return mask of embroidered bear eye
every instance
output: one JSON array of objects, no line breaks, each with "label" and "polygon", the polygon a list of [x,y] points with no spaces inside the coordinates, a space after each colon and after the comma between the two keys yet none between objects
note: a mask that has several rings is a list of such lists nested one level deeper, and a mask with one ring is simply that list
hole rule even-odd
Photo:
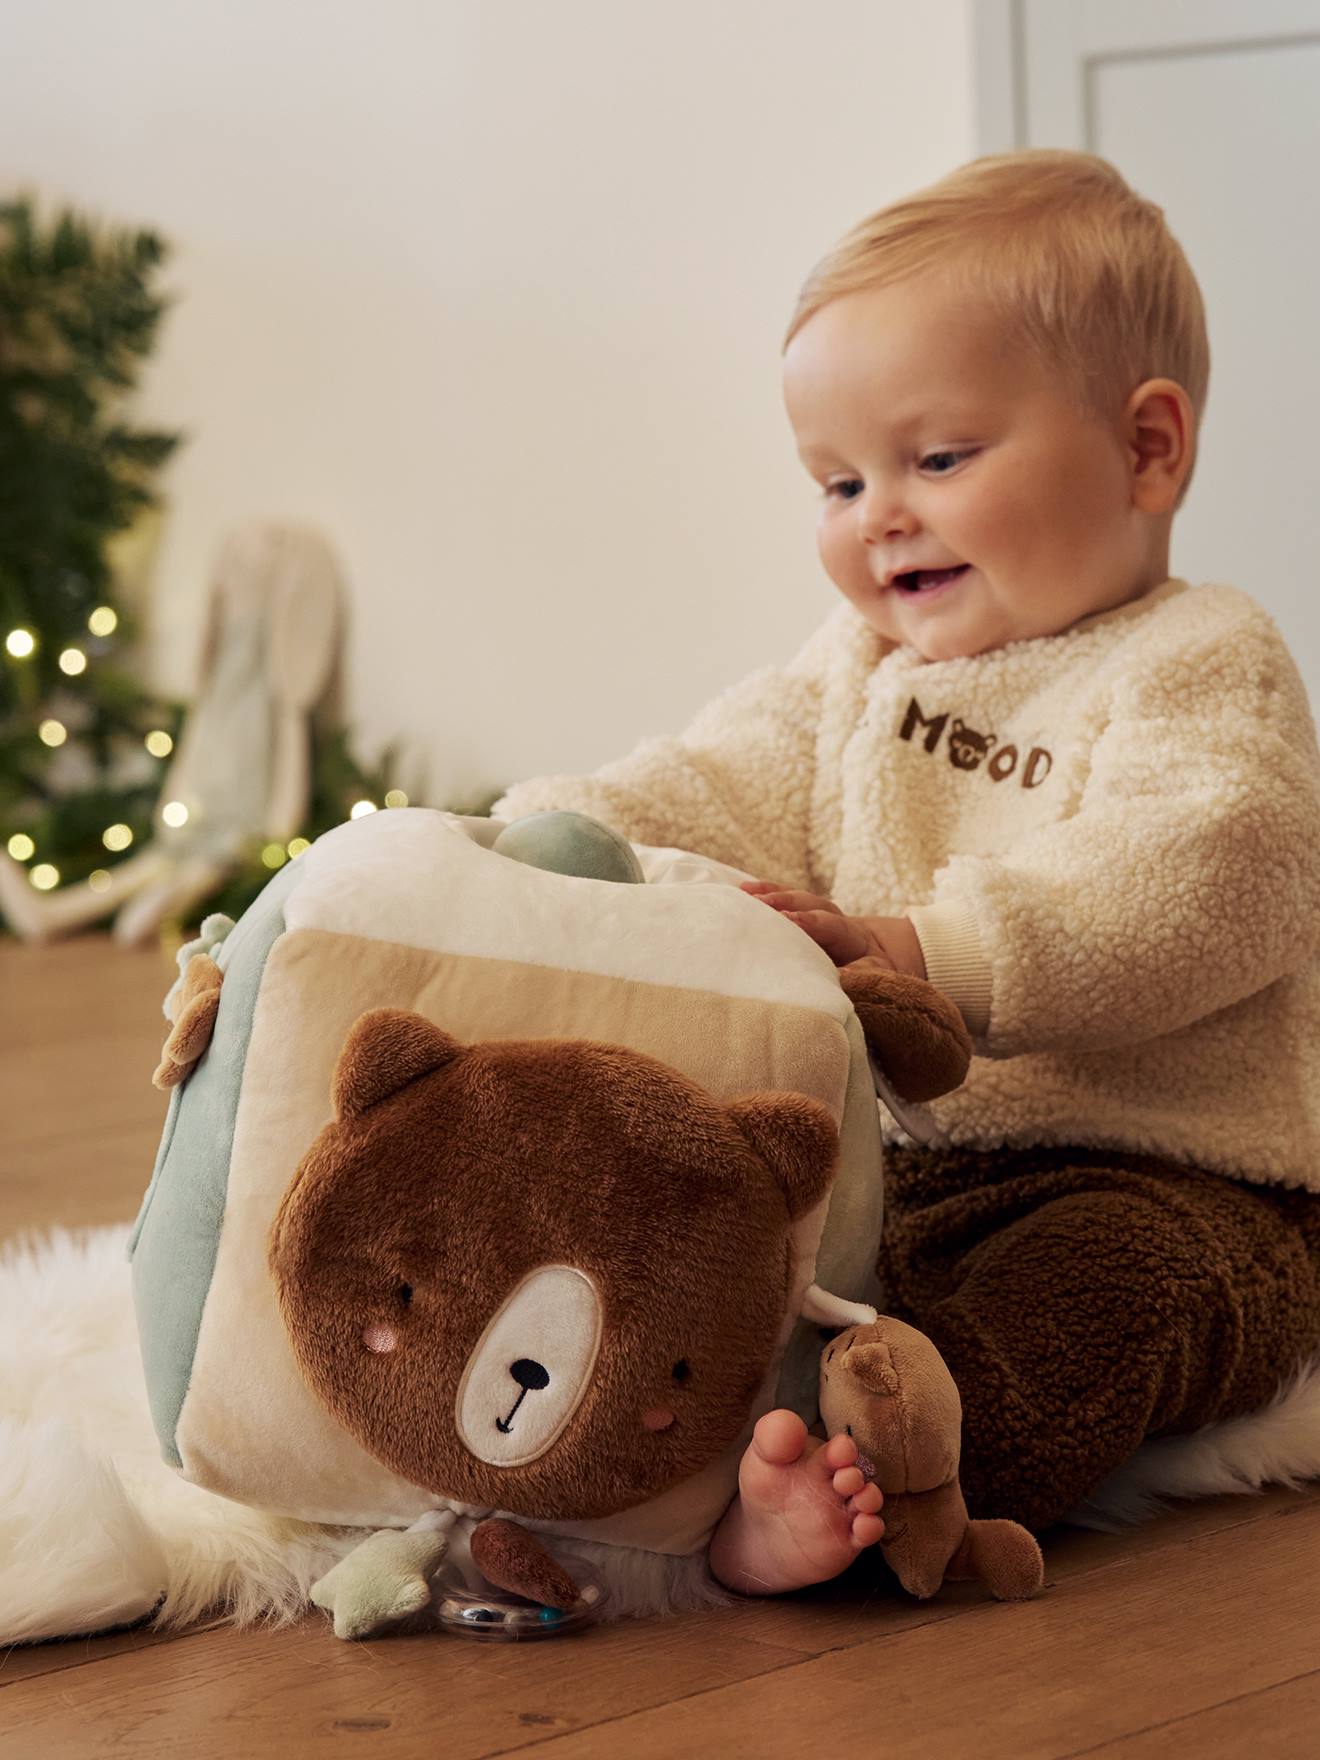
[{"label": "embroidered bear eye", "polygon": [[680,1383],[686,1382],[692,1373],[690,1365],[686,1359],[681,1359],[674,1363],[671,1373],[674,1380]]},{"label": "embroidered bear eye", "polygon": [[413,1292],[412,1286],[407,1283],[402,1283],[397,1287],[396,1295],[401,1305],[407,1307],[411,1303]]}]

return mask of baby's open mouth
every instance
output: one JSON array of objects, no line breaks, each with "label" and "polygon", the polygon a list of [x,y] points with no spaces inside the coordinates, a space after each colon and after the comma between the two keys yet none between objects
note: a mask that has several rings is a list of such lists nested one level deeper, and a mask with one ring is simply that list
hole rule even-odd
[{"label": "baby's open mouth", "polygon": [[917,593],[950,583],[967,572],[970,566],[964,564],[953,568],[937,570],[924,570],[914,571],[894,577],[893,585],[903,591],[909,593]]}]

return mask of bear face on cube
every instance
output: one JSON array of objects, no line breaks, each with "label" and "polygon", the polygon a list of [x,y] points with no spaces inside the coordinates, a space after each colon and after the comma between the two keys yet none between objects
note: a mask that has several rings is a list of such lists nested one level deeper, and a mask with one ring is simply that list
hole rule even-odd
[{"label": "bear face on cube", "polygon": [[834,1172],[838,1134],[826,1108],[799,1094],[757,1094],[722,1104],[667,1065],[623,1047],[562,1040],[461,1043],[417,1014],[387,1008],[366,1013],[350,1031],[334,1071],[334,1116],[301,1161],[270,1232],[269,1263],[295,1356],[310,1386],[350,1435],[397,1474],[445,1498],[547,1520],[585,1520],[629,1509],[703,1469],[737,1439],[774,1355],[789,1304],[792,1225],[824,1199]]}]

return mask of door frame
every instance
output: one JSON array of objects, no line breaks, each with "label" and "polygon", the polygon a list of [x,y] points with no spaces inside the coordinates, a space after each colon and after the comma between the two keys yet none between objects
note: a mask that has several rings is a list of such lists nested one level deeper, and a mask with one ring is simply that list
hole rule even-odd
[{"label": "door frame", "polygon": [[1243,18],[1240,0],[1198,0],[1195,8],[1148,0],[971,0],[973,135],[977,154],[1002,153],[1029,146],[1069,147],[1088,152],[1096,151],[1097,77],[1104,65],[1124,61],[1230,53],[1320,43],[1320,0],[1253,0],[1250,19]]}]

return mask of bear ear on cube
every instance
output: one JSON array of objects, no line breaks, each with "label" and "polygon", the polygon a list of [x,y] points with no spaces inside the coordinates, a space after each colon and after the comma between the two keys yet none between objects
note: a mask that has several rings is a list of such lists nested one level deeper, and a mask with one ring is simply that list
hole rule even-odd
[{"label": "bear ear on cube", "polygon": [[418,1013],[404,1009],[378,1008],[362,1014],[350,1030],[337,1060],[332,1081],[333,1115],[337,1122],[360,1116],[413,1081],[436,1070],[458,1057],[466,1047]]},{"label": "bear ear on cube", "polygon": [[224,973],[209,955],[198,953],[189,960],[179,986],[178,1013],[162,1050],[161,1059],[152,1077],[153,1084],[158,1090],[167,1091],[185,1080],[209,1044],[218,1012]]},{"label": "bear ear on cube", "polygon": [[840,983],[859,1017],[870,1054],[902,1101],[924,1103],[957,1089],[966,1078],[972,1054],[972,1043],[958,1007],[926,981],[861,960],[840,970]]},{"label": "bear ear on cube", "polygon": [[822,1104],[803,1095],[792,1093],[762,1093],[741,1097],[729,1104],[727,1110],[751,1148],[765,1164],[783,1194],[790,1219],[795,1221],[823,1199],[834,1173],[839,1147],[837,1132],[831,1115]]}]

